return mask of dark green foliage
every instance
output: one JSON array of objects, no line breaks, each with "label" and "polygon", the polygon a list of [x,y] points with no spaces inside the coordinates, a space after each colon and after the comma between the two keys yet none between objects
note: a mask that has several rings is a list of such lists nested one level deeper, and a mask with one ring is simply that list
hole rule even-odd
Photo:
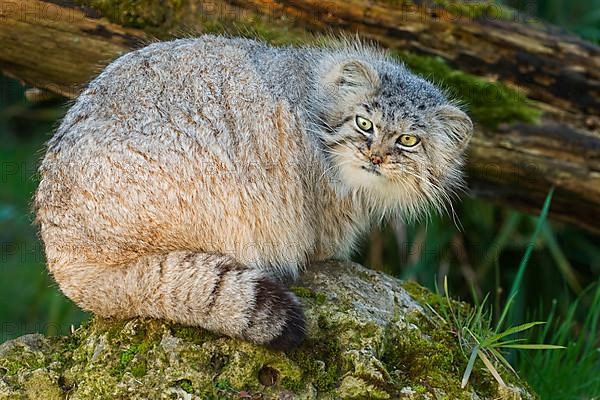
[{"label": "dark green foliage", "polygon": [[41,154],[43,144],[48,138],[57,119],[61,117],[64,109],[60,103],[33,106],[24,99],[22,87],[16,82],[0,77],[0,342],[24,333],[40,331],[52,334],[65,333],[69,330],[71,322],[76,325],[86,316],[77,309],[56,290],[44,267],[44,259],[41,244],[37,238],[30,206],[32,196],[36,186],[36,170]]},{"label": "dark green foliage", "polygon": [[600,0],[539,0],[535,1],[521,0],[508,0],[498,1],[497,2],[505,4],[552,23],[565,28],[588,40],[600,43]]},{"label": "dark green foliage", "polygon": [[541,113],[525,95],[498,82],[493,83],[472,75],[451,68],[440,58],[421,56],[410,53],[395,53],[411,70],[431,80],[447,90],[452,98],[460,99],[470,114],[477,123],[494,128],[501,123],[520,122],[533,123],[537,121]]},{"label": "dark green foliage", "polygon": [[600,345],[599,341],[600,327],[600,282],[599,280],[561,313],[558,308],[566,305],[554,302],[547,316],[540,312],[535,313],[547,321],[547,325],[536,329],[529,336],[528,341],[546,342],[564,346],[566,350],[547,352],[519,352],[518,357],[517,368],[521,375],[526,377],[531,386],[539,395],[541,399],[565,400],[576,399],[588,399],[600,395]]}]

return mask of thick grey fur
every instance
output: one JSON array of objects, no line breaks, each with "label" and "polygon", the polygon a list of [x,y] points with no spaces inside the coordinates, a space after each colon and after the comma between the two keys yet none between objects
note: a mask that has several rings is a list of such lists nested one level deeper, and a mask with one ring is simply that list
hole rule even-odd
[{"label": "thick grey fur", "polygon": [[[414,219],[432,207],[443,207],[460,184],[463,155],[472,127],[469,117],[450,102],[438,88],[389,58],[384,52],[346,39],[331,47],[275,47],[253,40],[210,36],[156,43],[125,55],[113,62],[81,93],[50,142],[40,169],[41,181],[34,201],[50,270],[63,292],[81,307],[103,316],[125,318],[140,316],[166,319],[279,348],[292,348],[304,338],[304,320],[299,302],[281,281],[295,276],[306,263],[331,258],[349,258],[361,234],[386,215]],[[399,144],[400,135],[416,136],[421,142],[411,148]],[[357,115],[372,122],[370,133],[357,126]]]}]

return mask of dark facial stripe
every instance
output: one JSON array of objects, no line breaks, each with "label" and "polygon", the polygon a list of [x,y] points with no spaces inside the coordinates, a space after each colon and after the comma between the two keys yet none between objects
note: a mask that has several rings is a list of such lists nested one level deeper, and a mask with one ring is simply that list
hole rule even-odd
[{"label": "dark facial stripe", "polygon": [[350,116],[346,117],[341,121],[335,124],[331,125],[327,124],[324,122],[320,123],[320,126],[328,133],[332,134],[339,130],[343,125],[354,118],[354,117]]},{"label": "dark facial stripe", "polygon": [[354,119],[354,116],[346,116],[342,121],[335,125],[334,126],[335,130],[337,130],[343,126],[345,124],[350,121]]}]

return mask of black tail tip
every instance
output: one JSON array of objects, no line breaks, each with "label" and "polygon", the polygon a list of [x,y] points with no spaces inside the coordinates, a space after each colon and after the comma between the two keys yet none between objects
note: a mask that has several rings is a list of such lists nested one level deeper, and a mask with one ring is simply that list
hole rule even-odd
[{"label": "black tail tip", "polygon": [[287,312],[286,322],[280,334],[265,345],[272,350],[285,351],[289,351],[299,346],[305,338],[306,334],[305,319],[301,304],[293,304]]}]

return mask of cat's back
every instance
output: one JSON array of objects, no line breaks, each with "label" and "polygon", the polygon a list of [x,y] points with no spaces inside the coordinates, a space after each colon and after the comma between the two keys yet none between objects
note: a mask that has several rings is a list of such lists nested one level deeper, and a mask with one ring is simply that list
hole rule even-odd
[{"label": "cat's back", "polygon": [[[207,35],[197,38],[155,43],[136,51],[129,53],[118,59],[106,68],[101,75],[90,84],[89,90],[102,93],[112,98],[124,100],[123,107],[135,112],[140,106],[140,99],[160,100],[169,104],[182,104],[186,101],[197,100],[196,96],[225,95],[232,91],[250,92],[258,88],[261,83],[261,77],[257,75],[249,59],[253,53],[267,51],[270,47],[263,43],[248,39],[234,38]],[[135,99],[132,95],[141,96]]]},{"label": "cat's back", "polygon": [[94,153],[108,152],[116,158],[117,153],[127,158],[132,151],[159,158],[169,157],[172,151],[188,153],[190,163],[200,152],[208,153],[234,169],[236,165],[256,164],[252,157],[273,150],[280,151],[281,131],[299,128],[293,103],[282,97],[282,92],[288,92],[272,84],[277,80],[276,71],[263,68],[268,64],[278,65],[276,58],[284,51],[251,39],[206,35],[198,38],[155,43],[122,56],[109,65],[78,97],[48,144],[48,153],[57,155],[56,160],[80,158],[84,159]]},{"label": "cat's back", "polygon": [[[277,220],[303,220],[307,165],[313,165],[310,147],[291,104],[275,94],[255,62],[262,51],[273,52],[267,45],[252,40],[206,36],[196,39],[186,39],[154,44],[121,57],[106,68],[78,98],[49,144],[47,153],[41,167],[41,180],[36,197],[37,219],[43,223],[42,234],[47,230],[60,230],[55,235],[64,238],[73,233],[73,240],[80,244],[82,235],[88,248],[100,257],[127,252],[134,254],[162,247],[167,249],[198,247],[202,244],[205,250],[221,251],[243,245],[240,235],[253,236],[257,225],[265,224],[260,242],[279,240],[294,241],[279,231],[271,231]],[[115,248],[106,247],[106,243],[114,244]],[[212,222],[221,219],[220,226]]]},{"label": "cat's back", "polygon": [[[50,144],[56,144],[65,136],[75,137],[97,133],[102,137],[123,135],[130,136],[140,132],[146,135],[159,126],[176,125],[180,128],[189,123],[209,126],[213,121],[223,120],[226,116],[218,112],[224,108],[232,111],[228,118],[240,118],[242,110],[251,110],[253,104],[264,104],[273,100],[259,71],[252,64],[251,58],[258,53],[275,50],[263,43],[248,39],[207,35],[196,38],[154,43],[143,48],[124,55],[108,65],[100,75],[92,81],[80,95],[66,116]],[[98,127],[112,128],[107,132]]]}]

